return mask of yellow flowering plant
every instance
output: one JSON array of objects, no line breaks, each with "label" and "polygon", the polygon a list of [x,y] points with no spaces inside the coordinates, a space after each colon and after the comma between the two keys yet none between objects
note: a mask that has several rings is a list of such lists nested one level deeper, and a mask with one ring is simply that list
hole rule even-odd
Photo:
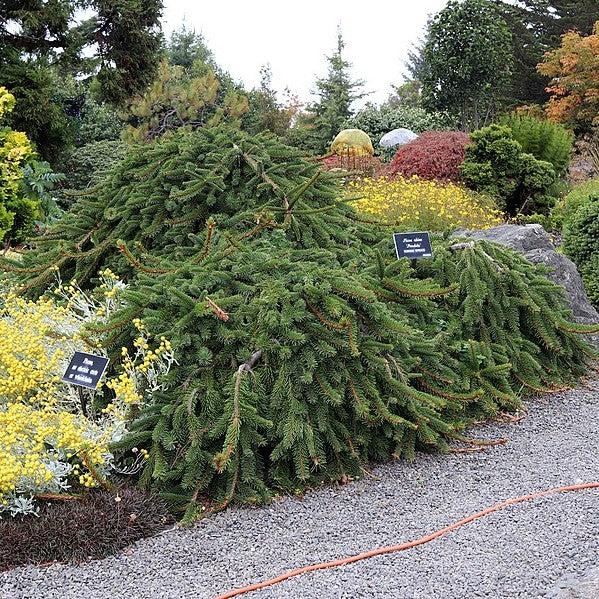
[{"label": "yellow flowering plant", "polygon": [[107,478],[114,466],[109,444],[120,439],[126,431],[131,408],[142,403],[161,386],[162,375],[166,374],[175,360],[169,341],[163,338],[154,343],[141,320],[135,322],[139,334],[132,354],[124,347],[122,361],[113,367],[114,374],[96,391],[86,390],[61,382],[61,377],[74,350],[102,354],[101,340],[89,332],[86,325],[106,323],[113,312],[124,305],[119,296],[126,286],[108,269],[100,273],[101,284],[93,293],[85,292],[73,281],[65,285],[59,278],[55,292],[36,301],[26,300],[7,288],[0,303],[0,515],[36,513],[36,498],[64,493],[75,484],[83,488],[109,484]]},{"label": "yellow flowering plant", "polygon": [[[35,157],[33,146],[25,133],[13,130],[9,127],[0,127],[0,242],[6,234],[13,236],[18,236],[28,231],[39,211],[39,202],[24,197],[21,187],[24,176],[24,168],[28,161]],[[15,97],[4,87],[0,85],[0,123],[6,115],[12,111],[15,105]]]},{"label": "yellow flowering plant", "polygon": [[408,178],[399,177],[393,180],[385,178],[366,178],[350,182],[347,187],[347,199],[357,198],[350,203],[361,213],[372,216],[381,221],[395,224],[406,229],[437,231],[448,231],[460,228],[469,228],[484,229],[501,224],[504,220],[502,213],[496,209],[492,201],[455,184],[424,180],[415,176]]}]

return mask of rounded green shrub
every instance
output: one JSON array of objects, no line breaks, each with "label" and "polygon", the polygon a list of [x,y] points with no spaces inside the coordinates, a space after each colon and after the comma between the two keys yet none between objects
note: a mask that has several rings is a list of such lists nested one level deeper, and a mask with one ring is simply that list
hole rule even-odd
[{"label": "rounded green shrub", "polygon": [[556,178],[556,173],[551,163],[536,158],[531,154],[524,152],[521,145],[514,137],[509,127],[494,124],[471,133],[471,144],[466,148],[465,159],[461,167],[461,176],[466,185],[473,190],[489,194],[496,199],[500,208],[512,216],[537,212],[547,212],[555,200],[549,193]]},{"label": "rounded green shrub", "polygon": [[557,230],[561,230],[567,220],[569,220],[579,207],[588,202],[592,196],[599,195],[599,179],[595,179],[583,183],[575,187],[556,204],[551,212],[550,225]]},{"label": "rounded green shrub", "polygon": [[511,130],[513,138],[520,144],[524,152],[532,155],[537,159],[551,163],[557,174],[563,174],[568,167],[574,139],[573,133],[560,124],[546,120],[542,120],[531,116],[513,114],[502,117],[500,124],[507,126]]},{"label": "rounded green shrub", "polygon": [[565,222],[563,231],[564,235],[564,249],[566,253],[578,266],[584,281],[587,293],[592,303],[599,306],[599,194],[589,197]]},{"label": "rounded green shrub", "polygon": [[587,202],[580,206],[572,216],[565,222],[564,229],[564,249],[573,260],[578,264],[583,264],[591,259],[594,254],[599,253],[599,195],[589,197]]}]

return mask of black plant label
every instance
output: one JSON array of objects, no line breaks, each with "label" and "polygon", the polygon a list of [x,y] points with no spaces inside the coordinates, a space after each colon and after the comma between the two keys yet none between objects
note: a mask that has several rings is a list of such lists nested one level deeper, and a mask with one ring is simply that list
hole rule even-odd
[{"label": "black plant label", "polygon": [[409,232],[407,233],[395,233],[393,237],[397,256],[398,259],[403,258],[415,259],[422,258],[429,258],[433,255],[429,232]]},{"label": "black plant label", "polygon": [[96,389],[99,382],[107,367],[109,360],[108,358],[82,352],[75,352],[61,380],[67,383],[90,389]]}]

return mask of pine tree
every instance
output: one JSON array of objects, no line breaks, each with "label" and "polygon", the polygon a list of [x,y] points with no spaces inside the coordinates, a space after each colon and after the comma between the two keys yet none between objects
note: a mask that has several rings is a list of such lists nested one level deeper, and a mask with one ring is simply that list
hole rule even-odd
[{"label": "pine tree", "polygon": [[158,490],[192,520],[205,505],[218,510],[233,501],[254,503],[267,500],[273,491],[303,488],[323,482],[361,476],[368,461],[403,456],[411,460],[416,450],[445,450],[452,439],[467,440],[461,432],[471,420],[519,406],[521,391],[549,389],[583,374],[590,350],[576,334],[588,330],[571,323],[560,292],[539,270],[509,250],[491,244],[435,239],[435,258],[412,264],[395,258],[390,233],[393,223],[365,223],[339,195],[334,178],[269,136],[252,137],[224,126],[174,134],[134,149],[101,186],[86,196],[18,263],[3,259],[1,268],[24,285],[21,292],[39,296],[50,286],[54,266],[65,280],[75,276],[81,286],[91,285],[98,268],[109,266],[126,277],[128,306],[104,329],[109,354],[133,343],[132,318],[143,317],[148,329],[171,340],[179,363],[169,374],[169,385],[136,415],[130,435],[113,449],[124,452],[136,445],[150,451],[140,482]]},{"label": "pine tree", "polygon": [[362,80],[352,81],[350,74],[351,64],[343,56],[345,45],[341,30],[338,28],[336,50],[332,55],[327,57],[328,67],[328,73],[326,77],[316,81],[316,94],[319,100],[309,107],[309,112],[315,115],[314,146],[317,151],[322,153],[326,151],[330,143],[342,128],[343,123],[353,115],[352,105],[355,101],[362,98],[366,95],[360,91],[364,84]]}]

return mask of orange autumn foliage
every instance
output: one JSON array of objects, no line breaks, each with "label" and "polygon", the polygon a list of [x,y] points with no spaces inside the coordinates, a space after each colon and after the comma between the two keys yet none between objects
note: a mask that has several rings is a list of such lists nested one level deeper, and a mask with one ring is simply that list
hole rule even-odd
[{"label": "orange autumn foliage", "polygon": [[595,25],[593,34],[584,36],[574,30],[562,35],[562,42],[560,47],[546,54],[543,62],[536,66],[541,74],[551,78],[547,91],[552,95],[545,108],[548,118],[553,121],[565,123],[577,127],[585,127],[599,124],[599,20]]}]

